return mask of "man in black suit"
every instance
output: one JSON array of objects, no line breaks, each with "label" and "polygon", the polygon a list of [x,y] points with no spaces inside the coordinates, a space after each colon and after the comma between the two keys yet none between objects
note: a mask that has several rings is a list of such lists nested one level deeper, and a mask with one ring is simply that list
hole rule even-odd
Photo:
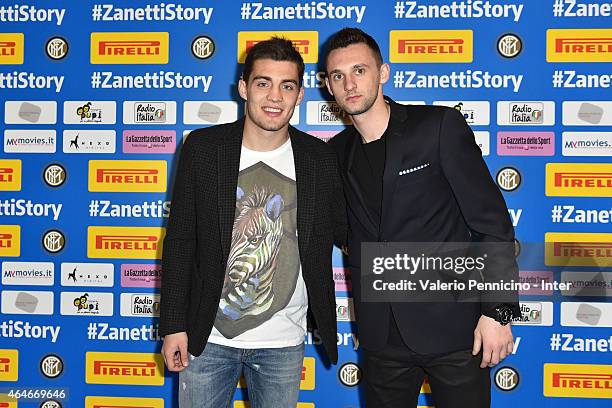
[{"label": "man in black suit", "polygon": [[519,313],[517,292],[511,292],[505,303],[499,303],[494,292],[482,293],[475,302],[458,303],[433,301],[428,303],[395,302],[389,301],[371,302],[362,300],[361,242],[434,242],[438,243],[479,241],[507,244],[503,253],[498,253],[496,267],[486,270],[485,281],[519,280],[512,247],[514,233],[503,198],[491,178],[472,133],[461,114],[456,109],[428,106],[402,106],[383,96],[382,86],[390,77],[390,66],[383,62],[379,47],[373,38],[360,30],[347,28],[338,32],[330,39],[326,58],[327,86],[337,103],[351,118],[354,125],[334,137],[330,142],[338,156],[346,196],[349,225],[348,246],[348,265],[352,272],[360,343],[364,349],[364,387],[367,407],[378,408],[416,406],[423,376],[428,375],[436,407],[487,407],[490,403],[490,384],[489,369],[513,351],[513,338],[508,321]]},{"label": "man in black suit", "polygon": [[302,371],[307,314],[317,328],[330,360],[337,362],[335,299],[331,262],[333,241],[344,242],[346,231],[344,199],[335,153],[325,143],[288,125],[295,107],[303,99],[304,62],[289,40],[275,38],[257,44],[248,52],[237,90],[246,102],[246,116],[237,122],[192,131],[183,145],[174,187],[171,212],[163,246],[161,304],[159,329],[164,338],[162,353],[169,371],[180,371],[179,402],[182,408],[194,406],[215,408],[229,406],[239,378],[243,372],[248,387],[251,406],[255,408],[294,408],[297,402]]}]

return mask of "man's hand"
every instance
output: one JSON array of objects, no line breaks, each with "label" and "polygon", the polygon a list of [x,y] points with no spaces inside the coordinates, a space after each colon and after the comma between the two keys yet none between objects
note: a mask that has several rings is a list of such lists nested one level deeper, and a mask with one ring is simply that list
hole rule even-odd
[{"label": "man's hand", "polygon": [[187,349],[188,339],[186,331],[167,335],[165,335],[161,352],[164,358],[165,364],[169,371],[175,372],[179,372],[185,369],[188,365],[188,354]]},{"label": "man's hand", "polygon": [[483,357],[480,366],[482,368],[494,366],[504,359],[507,355],[511,354],[514,346],[512,333],[510,324],[503,326],[492,318],[482,315],[479,320],[476,328],[474,332],[474,341],[472,354],[477,355],[482,347],[483,353]]}]

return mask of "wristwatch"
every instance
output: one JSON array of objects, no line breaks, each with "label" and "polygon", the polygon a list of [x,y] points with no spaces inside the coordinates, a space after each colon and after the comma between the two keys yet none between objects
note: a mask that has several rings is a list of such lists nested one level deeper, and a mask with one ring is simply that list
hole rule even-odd
[{"label": "wristwatch", "polygon": [[492,318],[498,322],[503,326],[507,325],[513,320],[514,316],[514,310],[511,306],[506,304],[502,304],[497,306],[496,307],[485,312],[482,314],[491,318]]}]

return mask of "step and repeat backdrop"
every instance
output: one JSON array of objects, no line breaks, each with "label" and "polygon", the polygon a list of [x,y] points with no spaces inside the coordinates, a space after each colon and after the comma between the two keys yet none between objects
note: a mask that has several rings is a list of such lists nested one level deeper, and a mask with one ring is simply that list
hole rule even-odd
[{"label": "step and repeat backdrop", "polygon": [[[0,153],[0,256],[2,262],[0,332],[0,407],[176,407],[177,376],[163,371],[158,326],[161,246],[171,205],[172,180],[182,142],[192,129],[236,120],[244,111],[235,88],[245,54],[252,45],[275,34],[291,39],[306,61],[305,100],[295,111],[291,124],[326,140],[350,123],[324,89],[324,52],[321,47],[334,31],[345,26],[360,27],[377,38],[392,72],[384,93],[403,103],[445,105],[459,109],[472,128],[492,175],[504,194],[517,235],[516,249],[520,267],[522,317],[514,323],[515,347],[513,354],[491,372],[494,407],[610,407],[612,395],[612,181],[611,2],[592,0],[434,0],[396,1],[350,0],[312,1],[1,1],[0,6],[0,126],[4,145]],[[359,339],[352,312],[351,279],[338,250],[334,254],[340,362],[329,368],[320,360],[317,332],[307,335],[299,407],[362,407]],[[233,408],[248,407],[248,390],[239,382]],[[427,382],[423,383],[419,406],[436,406]]]}]

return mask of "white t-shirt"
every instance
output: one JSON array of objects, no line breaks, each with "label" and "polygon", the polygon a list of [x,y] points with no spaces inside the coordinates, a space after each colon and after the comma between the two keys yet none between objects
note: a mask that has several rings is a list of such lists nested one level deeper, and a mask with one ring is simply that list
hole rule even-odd
[{"label": "white t-shirt", "polygon": [[215,323],[209,338],[209,342],[237,348],[274,348],[294,346],[303,343],[306,330],[306,316],[308,304],[308,297],[301,270],[297,237],[297,190],[295,180],[295,166],[291,143],[289,138],[283,145],[273,151],[261,152],[250,150],[243,146],[241,152],[236,204],[236,214],[233,227],[232,240],[223,289]]}]

